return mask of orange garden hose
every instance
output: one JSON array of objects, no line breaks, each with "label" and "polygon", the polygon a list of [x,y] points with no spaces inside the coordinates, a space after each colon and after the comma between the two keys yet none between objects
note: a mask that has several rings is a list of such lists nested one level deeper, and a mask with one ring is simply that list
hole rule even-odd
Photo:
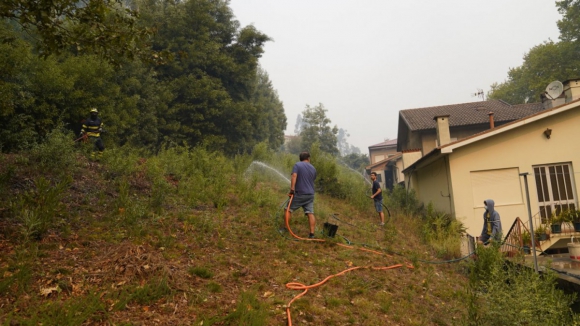
[{"label": "orange garden hose", "polygon": [[[386,267],[359,266],[350,268],[336,274],[327,277],[321,281],[315,284],[309,285],[305,285],[301,283],[295,282],[291,282],[286,284],[286,288],[294,290],[303,290],[303,292],[295,296],[288,304],[286,309],[287,313],[288,322],[288,326],[292,325],[290,309],[291,304],[297,299],[303,296],[307,293],[309,289],[314,288],[320,286],[325,283],[332,278],[345,274],[348,272],[359,269],[386,270],[398,268],[403,267],[402,263]],[[410,265],[407,265],[407,268],[414,268]]]},{"label": "orange garden hose", "polygon": [[[290,307],[293,302],[307,293],[309,289],[320,286],[332,278],[345,274],[348,272],[359,269],[386,270],[403,267],[402,263],[386,267],[361,266],[353,267],[345,270],[336,274],[331,275],[316,284],[308,285],[296,282],[291,282],[286,284],[286,288],[294,290],[303,290],[303,292],[295,296],[288,304],[286,308],[288,322],[288,326],[292,326]],[[324,242],[327,240],[321,239],[302,238],[293,233],[289,225],[290,214],[290,206],[294,195],[290,195],[288,206],[285,211],[285,225],[289,233],[296,239],[313,241]],[[358,249],[364,251],[389,257],[391,257],[390,255],[377,251],[359,247]],[[351,249],[355,248],[354,247],[342,244],[337,244],[337,245]],[[408,263],[405,266],[410,269],[414,268],[412,264]]]},{"label": "orange garden hose", "polygon": [[325,242],[325,240],[324,239],[306,238],[302,238],[293,233],[289,225],[290,215],[291,215],[290,210],[291,204],[293,199],[293,195],[290,195],[290,199],[289,200],[288,205],[285,211],[285,225],[287,229],[292,236],[297,239],[304,240],[312,241]]}]

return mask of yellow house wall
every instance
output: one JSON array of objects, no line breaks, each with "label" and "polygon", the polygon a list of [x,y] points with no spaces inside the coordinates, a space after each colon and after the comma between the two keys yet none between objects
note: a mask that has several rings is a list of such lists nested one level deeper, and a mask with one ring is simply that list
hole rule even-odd
[{"label": "yellow house wall", "polygon": [[396,147],[391,147],[393,148],[383,149],[372,149],[369,151],[370,153],[371,164],[381,161],[389,157],[390,156],[397,154]]},{"label": "yellow house wall", "polygon": [[421,142],[422,142],[421,148],[423,153],[426,154],[433,150],[436,146],[436,140],[437,138],[436,133],[424,133],[421,138]]},{"label": "yellow house wall", "polygon": [[396,173],[397,177],[396,182],[399,183],[403,181],[404,181],[404,175],[402,172],[404,168],[403,166],[403,162],[402,158],[400,159],[399,159],[395,162],[396,166]]},{"label": "yellow house wall", "polygon": [[402,154],[402,159],[403,169],[405,169],[410,166],[422,157],[422,153],[419,151],[416,151],[412,152],[407,152]]},{"label": "yellow house wall", "polygon": [[432,202],[437,211],[451,212],[451,198],[449,197],[448,174],[445,159],[440,159],[422,168],[416,173],[411,177],[416,179],[414,185],[419,187],[415,188],[418,199],[426,204]]},{"label": "yellow house wall", "polygon": [[[482,198],[474,199],[471,178],[471,171],[483,171],[508,168],[512,168],[521,173],[528,172],[528,182],[532,215],[537,214],[539,210],[533,166],[538,165],[570,162],[572,166],[572,175],[576,176],[580,168],[580,109],[576,108],[520,127],[454,150],[449,156],[451,176],[454,195],[455,216],[465,224],[468,233],[478,237],[482,229],[483,201],[489,198]],[[504,232],[508,231],[516,217],[520,217],[525,223],[528,219],[523,178],[519,176],[520,196],[512,194],[502,194],[502,187],[498,187],[497,191],[490,198],[495,200],[497,210],[501,217]],[[552,129],[551,139],[547,139],[542,132],[547,128]],[[578,200],[578,187],[580,180],[574,179],[575,196]],[[436,198],[436,194],[432,190],[430,195]],[[506,196],[510,198],[509,202],[505,201]],[[423,187],[423,183],[417,186]]]}]

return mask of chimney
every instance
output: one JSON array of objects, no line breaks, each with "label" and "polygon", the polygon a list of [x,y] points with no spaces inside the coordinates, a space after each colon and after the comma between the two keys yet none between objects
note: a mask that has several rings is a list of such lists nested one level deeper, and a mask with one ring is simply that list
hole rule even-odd
[{"label": "chimney", "polygon": [[553,101],[546,96],[545,93],[541,93],[543,94],[540,94],[540,99],[544,110],[549,109],[553,107]]},{"label": "chimney", "polygon": [[439,116],[435,116],[434,119],[436,122],[436,126],[437,138],[438,146],[442,146],[447,144],[451,142],[450,141],[449,120],[448,122],[449,115],[443,115]]},{"label": "chimney", "polygon": [[489,112],[488,114],[489,118],[490,129],[493,129],[494,127],[494,114],[493,112]]}]

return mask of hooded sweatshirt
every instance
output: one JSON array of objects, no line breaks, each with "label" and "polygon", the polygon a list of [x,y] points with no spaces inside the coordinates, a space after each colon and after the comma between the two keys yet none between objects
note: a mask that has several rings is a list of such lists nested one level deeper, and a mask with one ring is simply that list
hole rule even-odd
[{"label": "hooded sweatshirt", "polygon": [[489,239],[492,238],[497,241],[501,241],[502,229],[500,217],[499,213],[494,209],[495,205],[494,201],[491,199],[486,200],[487,209],[483,215],[484,220],[482,234],[481,232],[480,240],[487,243]]}]

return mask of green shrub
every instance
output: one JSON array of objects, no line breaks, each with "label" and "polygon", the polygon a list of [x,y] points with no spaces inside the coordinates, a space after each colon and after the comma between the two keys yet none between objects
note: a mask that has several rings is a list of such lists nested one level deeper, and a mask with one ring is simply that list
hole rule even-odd
[{"label": "green shrub", "polygon": [[0,128],[0,151],[5,152],[9,152],[29,149],[34,146],[38,138],[38,134],[35,129],[35,122],[33,117],[25,114],[17,114],[7,117],[3,115],[3,120],[8,120],[1,125],[5,128]]},{"label": "green shrub", "polygon": [[427,207],[423,221],[422,236],[426,243],[430,244],[433,249],[435,250],[438,257],[449,259],[453,258],[457,258],[461,255],[460,248],[460,237],[465,229],[462,223],[449,215],[435,210],[432,203],[429,203]]},{"label": "green shrub", "polygon": [[487,247],[478,247],[476,251],[477,259],[471,261],[468,291],[468,308],[467,325],[573,325],[578,323],[578,317],[574,315],[570,309],[576,298],[576,294],[568,295],[556,288],[557,275],[548,267],[544,273],[538,273],[527,267],[504,260],[497,244]]},{"label": "green shrub", "polygon": [[58,171],[62,173],[68,173],[71,169],[75,167],[77,161],[76,156],[74,137],[71,132],[66,130],[62,125],[60,125],[49,133],[42,142],[34,145],[30,151],[30,161],[45,169],[52,171]]},{"label": "green shrub", "polygon": [[[373,207],[373,201],[369,197],[371,186],[365,179],[363,175],[347,167],[339,165],[339,173],[338,177],[341,185],[350,204],[359,209],[368,209],[369,207]],[[388,195],[385,191],[384,196]],[[384,200],[385,203],[386,198]]]},{"label": "green shrub", "polygon": [[72,177],[68,176],[62,180],[53,184],[42,176],[35,180],[35,189],[27,191],[20,195],[16,196],[15,200],[10,203],[12,213],[15,218],[21,225],[21,232],[25,239],[41,239],[51,227],[56,226],[56,217],[66,214],[66,206],[61,202],[72,181]]},{"label": "green shrub", "polygon": [[416,196],[414,189],[409,190],[400,185],[395,185],[391,191],[387,191],[385,204],[389,207],[399,212],[410,215],[415,215],[422,211],[423,208]]},{"label": "green shrub", "polygon": [[252,160],[255,160],[265,162],[269,160],[273,155],[272,151],[268,148],[268,144],[266,142],[262,142],[257,144],[253,147],[252,154]]},{"label": "green shrub", "polygon": [[140,162],[146,160],[142,159],[148,153],[140,151],[128,146],[122,146],[124,147],[112,148],[107,148],[105,151],[106,155],[101,158],[101,163],[106,167],[105,171],[108,178],[113,179],[123,176],[128,177],[136,173],[142,169]]},{"label": "green shrub", "polygon": [[347,197],[347,185],[341,183],[338,177],[339,173],[339,168],[335,158],[329,154],[321,151],[318,143],[314,143],[310,150],[312,165],[316,168],[317,174],[316,181],[315,179],[316,190],[322,193],[327,194],[333,197],[343,199]]}]

